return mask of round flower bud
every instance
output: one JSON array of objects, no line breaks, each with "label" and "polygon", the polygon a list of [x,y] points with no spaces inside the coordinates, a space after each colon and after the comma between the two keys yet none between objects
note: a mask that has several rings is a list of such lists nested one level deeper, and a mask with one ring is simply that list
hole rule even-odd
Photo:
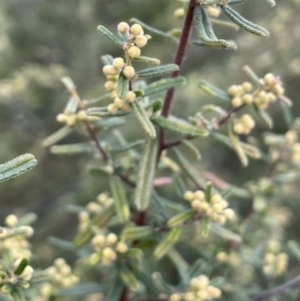
[{"label": "round flower bud", "polygon": [[114,99],[114,103],[117,107],[121,108],[124,104],[124,102],[121,98],[117,97]]},{"label": "round flower bud", "polygon": [[268,84],[272,84],[275,78],[274,74],[270,73],[269,73],[265,75],[264,78],[265,82]]},{"label": "round flower bud", "polygon": [[186,301],[194,301],[194,293],[192,292],[186,292],[185,294],[184,292],[183,300]]},{"label": "round flower bud", "polygon": [[217,252],[216,259],[216,260],[220,262],[224,262],[228,260],[228,256],[226,252],[219,252],[218,254]]},{"label": "round flower bud", "polygon": [[226,219],[230,220],[234,218],[235,214],[233,210],[229,208],[227,210],[226,208],[223,212],[224,215]]},{"label": "round flower bud", "polygon": [[99,234],[97,235],[92,239],[92,243],[94,247],[100,248],[104,247],[106,240],[104,236]]},{"label": "round flower bud", "polygon": [[211,200],[211,203],[215,204],[221,202],[222,200],[222,199],[221,195],[217,194],[216,194],[212,196],[210,202]]},{"label": "round flower bud", "polygon": [[221,296],[221,290],[213,286],[208,286],[207,289],[208,294],[213,298],[215,299],[216,298],[220,298]]},{"label": "round flower bud", "polygon": [[255,122],[252,117],[248,114],[244,114],[241,118],[242,121],[245,127],[251,129],[255,126]]},{"label": "round flower bud", "polygon": [[217,216],[212,218],[215,222],[221,225],[223,225],[226,221],[226,217],[222,215],[217,215]]},{"label": "round flower bud", "polygon": [[58,258],[54,260],[54,265],[57,267],[59,267],[63,265],[66,265],[66,263],[64,259],[62,258]]},{"label": "round flower bud", "polygon": [[199,200],[203,200],[205,196],[204,192],[200,190],[197,190],[196,192],[195,190],[194,197]]},{"label": "round flower bud", "polygon": [[197,211],[200,210],[201,205],[201,201],[197,199],[193,200],[191,203],[191,207],[195,210]]},{"label": "round flower bud", "polygon": [[44,284],[41,288],[40,291],[40,292],[43,297],[50,297],[53,291],[53,286],[49,283]]},{"label": "round flower bud", "polygon": [[8,215],[5,219],[5,223],[8,227],[12,228],[16,226],[18,222],[18,218],[15,215],[11,214],[12,215]]},{"label": "round flower bud", "polygon": [[128,23],[124,22],[121,22],[119,23],[117,29],[118,27],[118,32],[122,34],[125,34],[129,32],[129,27]]},{"label": "round flower bud", "polygon": [[184,9],[183,8],[179,8],[174,11],[174,16],[179,19],[182,19],[184,17],[185,13]]},{"label": "round flower bud", "polygon": [[275,261],[276,258],[274,254],[272,253],[267,253],[264,258],[264,263],[267,265],[272,265]]},{"label": "round flower bud", "polygon": [[116,57],[118,58],[115,58],[113,62],[113,66],[118,69],[123,68],[125,63],[124,64],[124,59],[120,57]]},{"label": "round flower bud", "polygon": [[122,111],[126,112],[130,110],[130,105],[128,103],[124,103],[124,104],[121,108]]},{"label": "round flower bud", "polygon": [[108,81],[104,84],[104,88],[105,86],[106,91],[111,92],[115,89],[115,83],[112,81]]},{"label": "round flower bud", "polygon": [[67,116],[65,114],[61,113],[56,116],[56,120],[61,123],[66,122],[67,118]]},{"label": "round flower bud", "polygon": [[247,93],[248,94],[244,94],[242,98],[243,102],[243,103],[247,104],[251,104],[253,101],[253,97],[252,95]]},{"label": "round flower bud", "polygon": [[60,270],[61,275],[66,276],[71,274],[71,270],[70,266],[66,265],[64,265]]},{"label": "round flower bud", "polygon": [[131,66],[126,66],[123,70],[123,74],[124,74],[126,78],[131,79],[135,76],[135,69]]},{"label": "round flower bud", "polygon": [[240,90],[238,86],[237,85],[233,85],[228,88],[228,93],[232,96],[237,96],[239,94]]},{"label": "round flower bud", "polygon": [[248,92],[252,90],[253,86],[251,83],[246,81],[246,83],[245,81],[242,85],[242,89],[245,91],[243,92]]},{"label": "round flower bud", "polygon": [[268,242],[268,247],[269,251],[274,253],[278,253],[281,248],[280,244],[279,242],[275,240],[272,240]]},{"label": "round flower bud", "polygon": [[117,255],[111,248],[107,247],[105,248],[104,248],[102,252],[103,256],[104,257],[113,261],[114,260],[116,260],[117,256]]},{"label": "round flower bud", "polygon": [[236,123],[233,128],[234,132],[238,134],[243,134],[245,131],[244,126],[240,123]]},{"label": "round flower bud", "polygon": [[216,213],[219,213],[223,211],[223,207],[221,203],[222,202],[219,202],[215,204],[212,206],[212,208]]},{"label": "round flower bud", "polygon": [[109,233],[106,238],[107,243],[110,245],[114,245],[117,241],[118,240],[117,236],[113,233]]},{"label": "round flower bud", "polygon": [[128,53],[131,58],[135,58],[139,56],[140,56],[141,52],[140,48],[139,48],[136,46],[132,46],[128,49]]},{"label": "round flower bud", "polygon": [[202,201],[200,205],[200,208],[198,208],[202,211],[206,211],[209,207],[209,205],[206,201]]},{"label": "round flower bud", "polygon": [[119,96],[118,95],[117,91],[113,90],[115,91],[112,91],[110,94],[111,98],[115,98]]},{"label": "round flower bud", "polygon": [[88,117],[86,111],[82,110],[81,110],[77,113],[77,119],[80,121],[86,121]]},{"label": "round flower bud", "polygon": [[102,209],[101,205],[100,205],[95,202],[89,202],[87,205],[88,212],[89,211],[93,213],[97,213],[101,211]]},{"label": "round flower bud", "polygon": [[276,84],[273,88],[273,92],[274,91],[276,95],[283,95],[284,93],[284,89],[280,84]]},{"label": "round flower bud", "polygon": [[103,70],[104,75],[108,76],[112,75],[110,76],[115,76],[119,74],[119,70],[112,65],[107,65],[103,67],[102,72]]},{"label": "round flower bud", "polygon": [[126,100],[131,103],[134,102],[134,101],[136,97],[135,93],[133,91],[129,91],[126,96]]},{"label": "round flower bud", "polygon": [[269,92],[268,94],[267,92],[269,102],[274,102],[277,98],[275,94],[271,92]]},{"label": "round flower bud", "polygon": [[75,125],[77,120],[76,115],[69,115],[71,116],[67,116],[66,124],[70,127],[76,126]]},{"label": "round flower bud", "polygon": [[217,7],[212,6],[208,6],[207,8],[207,12],[210,17],[214,17],[216,18],[220,16],[221,10]]},{"label": "round flower bud", "polygon": [[119,242],[116,246],[116,251],[120,253],[126,253],[128,250],[128,245],[127,247],[126,243],[122,242]]},{"label": "round flower bud", "polygon": [[108,105],[107,109],[110,114],[115,114],[118,109],[117,105],[113,103],[113,104]]},{"label": "round flower bud", "polygon": [[175,293],[171,295],[169,299],[169,301],[181,301],[181,295],[177,293]]},{"label": "round flower bud", "polygon": [[188,201],[192,201],[195,197],[193,192],[191,191],[186,191],[184,195],[184,199]]},{"label": "round flower bud", "polygon": [[141,26],[142,25],[136,24],[135,24],[131,26],[130,31],[132,35],[136,36],[141,35],[143,34],[143,30]]},{"label": "round flower bud", "polygon": [[209,283],[209,281],[208,277],[204,275],[201,275],[197,277],[198,281],[197,289],[198,288],[200,290],[202,290],[206,288]]},{"label": "round flower bud", "polygon": [[237,96],[233,98],[231,102],[233,107],[238,107],[242,105],[243,103],[243,101],[241,97]]},{"label": "round flower bud", "polygon": [[200,290],[196,292],[198,298],[199,296],[200,300],[204,300],[208,299],[209,296],[207,291],[205,290]]},{"label": "round flower bud", "polygon": [[142,35],[136,37],[134,42],[136,46],[140,48],[144,47],[147,43],[148,41],[146,37]]}]

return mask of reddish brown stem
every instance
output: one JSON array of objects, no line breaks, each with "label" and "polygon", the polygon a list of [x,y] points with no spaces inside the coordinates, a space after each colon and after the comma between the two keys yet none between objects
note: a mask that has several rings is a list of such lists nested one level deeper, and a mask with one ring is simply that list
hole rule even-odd
[{"label": "reddish brown stem", "polygon": [[[182,67],[186,49],[188,44],[189,39],[193,21],[193,15],[194,9],[196,5],[196,0],[190,0],[186,15],[182,32],[177,51],[176,55],[175,62],[180,68],[180,70],[173,72],[171,77],[174,78],[179,76]],[[162,111],[162,116],[167,117],[169,115],[174,96],[175,90],[170,88],[167,93],[165,99]],[[161,154],[165,147],[165,133],[162,128],[160,131],[160,141],[158,155],[158,162]]]},{"label": "reddish brown stem", "polygon": [[120,301],[130,301],[127,288],[125,286],[122,291],[122,293],[120,297]]}]

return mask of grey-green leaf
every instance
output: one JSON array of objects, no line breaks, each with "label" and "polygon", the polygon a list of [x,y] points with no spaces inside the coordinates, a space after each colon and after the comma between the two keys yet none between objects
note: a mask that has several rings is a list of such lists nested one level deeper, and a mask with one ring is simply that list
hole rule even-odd
[{"label": "grey-green leaf", "polygon": [[0,182],[3,182],[15,177],[16,177],[32,169],[37,164],[37,160],[35,158],[32,154],[24,154],[12,160],[0,165]]},{"label": "grey-green leaf", "polygon": [[135,116],[141,124],[146,132],[150,137],[152,139],[154,139],[156,136],[156,131],[145,110],[142,106],[138,101],[134,101],[131,105],[132,111]]},{"label": "grey-green leaf", "polygon": [[51,153],[58,155],[68,155],[84,153],[88,153],[92,152],[94,148],[93,147],[90,143],[77,143],[75,144],[57,145],[52,146],[50,149]]},{"label": "grey-green leaf", "polygon": [[140,56],[135,58],[132,60],[139,62],[147,63],[151,63],[155,65],[160,65],[161,61],[155,58],[148,57],[144,56]]},{"label": "grey-green leaf", "polygon": [[122,48],[123,46],[123,42],[115,35],[105,27],[101,25],[100,24],[97,28],[103,35],[113,42],[118,46]]},{"label": "grey-green leaf", "polygon": [[117,88],[117,93],[120,99],[125,99],[128,93],[129,87],[129,81],[122,72],[119,74]]},{"label": "grey-green leaf", "polygon": [[144,91],[144,96],[148,96],[151,95],[164,91],[174,88],[176,88],[184,86],[186,83],[186,81],[184,77],[177,77],[175,78],[163,79],[152,83],[145,88]]},{"label": "grey-green leaf", "polygon": [[178,71],[179,71],[179,66],[175,64],[168,64],[166,65],[158,66],[145,69],[142,70],[138,72],[138,77],[141,78],[150,78],[162,76]]},{"label": "grey-green leaf", "polygon": [[205,129],[201,127],[197,127],[192,125],[186,121],[182,119],[172,116],[167,117],[169,118],[165,118],[161,116],[157,116],[152,119],[153,123],[162,128],[169,131],[179,134],[191,136],[208,136],[209,132]]},{"label": "grey-green leaf", "polygon": [[198,85],[203,91],[212,96],[214,96],[223,100],[230,101],[231,101],[231,97],[229,96],[227,92],[211,84],[206,82],[206,81],[201,80]]},{"label": "grey-green leaf", "polygon": [[151,140],[153,139],[149,139],[145,145],[141,162],[139,168],[137,183],[137,186],[135,190],[134,202],[136,206],[139,211],[143,211],[147,209],[149,205],[153,184],[157,155],[158,146],[157,139]]},{"label": "grey-green leaf", "polygon": [[71,133],[73,129],[67,126],[65,126],[63,127],[57,131],[45,138],[42,143],[43,147],[48,147],[51,145],[56,143],[61,140],[67,136]]}]

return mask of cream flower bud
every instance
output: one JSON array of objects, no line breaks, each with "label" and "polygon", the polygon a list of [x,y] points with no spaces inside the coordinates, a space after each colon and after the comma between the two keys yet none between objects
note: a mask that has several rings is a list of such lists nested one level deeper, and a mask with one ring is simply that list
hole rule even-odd
[{"label": "cream flower bud", "polygon": [[129,27],[128,23],[124,22],[121,22],[119,23],[117,29],[118,27],[118,32],[122,34],[125,34],[129,32]]},{"label": "cream flower bud", "polygon": [[223,225],[226,221],[226,217],[222,215],[217,215],[213,220],[217,223],[221,225]]},{"label": "cream flower bud", "polygon": [[216,298],[220,298],[221,296],[221,290],[213,286],[208,286],[207,289],[208,293],[211,297],[215,299]]},{"label": "cream flower bud", "polygon": [[191,206],[193,209],[197,211],[200,210],[201,206],[201,201],[197,199],[196,199],[191,202]]},{"label": "cream flower bud", "polygon": [[108,76],[112,75],[110,76],[115,76],[119,74],[119,70],[112,65],[107,65],[103,67],[102,72],[103,70],[104,75]]},{"label": "cream flower bud", "polygon": [[280,84],[276,84],[273,88],[272,90],[273,90],[276,95],[283,95],[284,93],[284,89]]},{"label": "cream flower bud", "polygon": [[51,296],[51,295],[53,291],[53,286],[49,283],[44,284],[41,288],[40,291],[40,292],[43,297],[47,297]]},{"label": "cream flower bud", "polygon": [[126,243],[122,242],[119,242],[116,246],[116,251],[120,253],[126,253],[128,250],[128,245],[127,247]]},{"label": "cream flower bud", "polygon": [[116,260],[117,256],[117,255],[114,251],[114,250],[108,247],[107,247],[103,249],[102,253],[104,258],[105,258],[109,259],[113,261]]},{"label": "cream flower bud", "polygon": [[115,114],[118,109],[118,106],[117,105],[113,103],[113,104],[108,105],[107,109],[110,114]]},{"label": "cream flower bud", "polygon": [[133,91],[129,91],[126,96],[126,100],[131,103],[134,102],[135,98],[136,100],[136,95]]},{"label": "cream flower bud", "polygon": [[246,81],[247,82],[243,82],[242,87],[242,89],[245,91],[243,92],[248,92],[252,90],[253,86],[251,83]]},{"label": "cream flower bud", "polygon": [[104,88],[105,86],[106,91],[111,92],[115,89],[115,83],[112,81],[108,81],[104,84]]},{"label": "cream flower bud", "polygon": [[252,117],[248,114],[244,114],[241,118],[241,120],[246,128],[251,129],[255,126],[255,122]]},{"label": "cream flower bud", "polygon": [[245,129],[244,130],[244,126],[240,123],[236,123],[233,128],[234,132],[238,134],[243,134]]},{"label": "cream flower bud", "polygon": [[234,218],[235,214],[233,210],[229,208],[227,210],[226,208],[223,212],[224,215],[226,219],[230,220]]},{"label": "cream flower bud", "polygon": [[221,202],[214,204],[212,207],[215,212],[218,213],[222,212],[223,208],[222,204],[221,203]]},{"label": "cream flower bud", "polygon": [[8,227],[12,228],[16,226],[18,222],[18,218],[15,215],[11,214],[12,215],[8,215],[5,219],[5,223]]},{"label": "cream flower bud", "polygon": [[135,69],[131,66],[126,66],[123,70],[123,74],[124,74],[126,78],[131,79],[135,76]]},{"label": "cream flower bud", "polygon": [[179,293],[175,293],[171,295],[169,299],[169,301],[181,301],[181,295]]},{"label": "cream flower bud", "polygon": [[267,253],[264,258],[264,263],[267,265],[271,265],[275,262],[276,258],[274,254],[272,253]]},{"label": "cream flower bud", "polygon": [[119,57],[118,57],[116,58],[115,58],[113,62],[113,66],[118,69],[123,68],[125,63],[123,58]]},{"label": "cream flower bud", "polygon": [[264,78],[265,82],[268,84],[272,84],[275,78],[274,74],[270,73],[269,73],[265,75]]},{"label": "cream flower bud", "polygon": [[192,292],[186,292],[185,294],[184,292],[183,299],[185,301],[194,301],[194,293]]},{"label": "cream flower bud", "polygon": [[56,120],[61,123],[66,122],[67,118],[67,116],[65,114],[61,113],[56,116]]},{"label": "cream flower bud", "polygon": [[206,201],[202,201],[200,205],[200,208],[198,208],[202,211],[206,211],[209,207],[209,205]]},{"label": "cream flower bud", "polygon": [[192,201],[195,197],[193,192],[191,191],[186,191],[184,194],[184,199],[188,201]]},{"label": "cream flower bud", "polygon": [[113,233],[109,233],[106,238],[107,243],[110,245],[114,245],[117,241],[118,240],[117,236]]},{"label": "cream flower bud", "polygon": [[140,48],[139,48],[136,46],[132,46],[128,49],[128,53],[131,58],[135,58],[139,56],[140,56],[141,52]]},{"label": "cream flower bud", "polygon": [[208,6],[207,8],[207,12],[210,17],[214,17],[216,18],[220,16],[221,10],[217,7],[212,6]]},{"label": "cream flower bud", "polygon": [[232,96],[237,96],[239,94],[240,90],[240,89],[237,85],[233,85],[228,88],[228,93]]},{"label": "cream flower bud", "polygon": [[253,101],[253,97],[252,95],[247,93],[248,94],[244,94],[242,98],[243,103],[247,104],[251,104]]},{"label": "cream flower bud", "polygon": [[99,235],[97,235],[92,239],[92,243],[94,247],[101,248],[105,246],[106,239],[105,238],[103,235],[97,234]]},{"label": "cream flower bud", "polygon": [[146,45],[148,41],[146,37],[142,35],[140,35],[136,37],[134,42],[137,47],[141,48],[145,46]]},{"label": "cream flower bud", "polygon": [[72,114],[74,115],[67,116],[66,120],[66,124],[70,127],[71,127],[75,126],[77,119],[76,115]]},{"label": "cream flower bud", "polygon": [[179,19],[182,19],[184,17],[185,13],[184,9],[183,8],[179,8],[174,11],[174,16]]},{"label": "cream flower bud", "polygon": [[121,98],[117,97],[114,99],[114,103],[117,107],[121,108],[124,104],[124,102]]},{"label": "cream flower bud", "polygon": [[196,192],[195,190],[194,197],[199,200],[203,200],[205,196],[204,192],[200,190],[197,190]]},{"label": "cream flower bud", "polygon": [[59,267],[63,265],[66,265],[66,263],[64,259],[62,258],[58,258],[54,260],[54,265],[57,267]]},{"label": "cream flower bud", "polygon": [[86,112],[87,111],[81,110],[77,113],[77,119],[80,121],[86,121],[88,118],[88,116]]},{"label": "cream flower bud", "polygon": [[221,195],[216,194],[212,196],[210,201],[212,202],[210,203],[216,204],[214,203],[218,203],[222,201],[222,199]]},{"label": "cream flower bud", "polygon": [[122,111],[126,112],[130,110],[130,105],[128,103],[124,103],[124,104],[121,108]]},{"label": "cream flower bud", "polygon": [[197,288],[200,290],[205,289],[209,283],[209,281],[208,277],[204,275],[201,275],[197,277],[198,281]]},{"label": "cream flower bud", "polygon": [[131,26],[130,31],[132,35],[136,36],[141,35],[143,34],[143,30],[141,26],[142,25],[136,24],[135,24]]},{"label": "cream flower bud", "polygon": [[225,252],[219,252],[218,254],[217,252],[216,259],[216,260],[220,262],[224,262],[228,260],[228,254]]},{"label": "cream flower bud", "polygon": [[243,101],[241,97],[237,96],[233,98],[231,102],[233,107],[238,107],[242,105],[243,103]]}]

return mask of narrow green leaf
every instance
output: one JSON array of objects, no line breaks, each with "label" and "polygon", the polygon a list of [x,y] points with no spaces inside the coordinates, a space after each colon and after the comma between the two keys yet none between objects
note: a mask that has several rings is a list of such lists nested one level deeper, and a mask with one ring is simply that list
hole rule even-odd
[{"label": "narrow green leaf", "polygon": [[139,211],[143,211],[147,209],[149,205],[153,184],[157,156],[158,144],[156,139],[152,140],[150,139],[146,139],[148,140],[144,148],[141,162],[139,168],[137,183],[137,186],[135,190],[134,202],[136,206]]},{"label": "narrow green leaf", "polygon": [[105,27],[101,25],[96,28],[106,37],[118,46],[122,48],[123,46],[123,42],[116,36],[110,31]]},{"label": "narrow green leaf", "polygon": [[181,229],[179,228],[174,228],[170,230],[170,231],[160,242],[156,247],[154,251],[154,258],[157,260],[161,258],[168,253],[168,252],[174,245],[179,239],[181,235]]},{"label": "narrow green leaf", "polygon": [[200,171],[195,168],[195,165],[192,164],[179,150],[174,148],[173,150],[178,160],[178,162],[181,168],[195,184],[199,189],[203,189],[204,190],[205,183],[206,183],[204,179],[201,176],[201,175]]},{"label": "narrow green leaf", "polygon": [[300,245],[295,241],[291,241],[293,240],[289,241],[288,242],[287,244],[290,251],[293,256],[299,261],[300,261]]},{"label": "narrow green leaf", "polygon": [[188,273],[189,269],[189,265],[180,253],[178,252],[173,248],[171,248],[167,254],[168,256],[176,267],[177,269],[183,284],[185,285],[183,286],[187,286],[190,279],[189,280]]},{"label": "narrow green leaf", "polygon": [[206,82],[206,81],[201,80],[198,85],[203,91],[212,96],[214,96],[226,101],[231,101],[231,98],[227,92],[211,84]]},{"label": "narrow green leaf", "polygon": [[207,182],[205,189],[205,198],[206,202],[210,203],[210,202],[212,195],[212,184],[211,182]]},{"label": "narrow green leaf", "polygon": [[129,89],[129,81],[122,72],[119,74],[117,88],[117,93],[120,99],[125,99],[128,93]]},{"label": "narrow green leaf", "polygon": [[17,224],[18,228],[20,226],[25,226],[33,224],[37,219],[37,215],[34,213],[28,213],[26,214],[19,219]]},{"label": "narrow green leaf", "polygon": [[135,116],[139,121],[148,135],[149,135],[151,139],[154,139],[156,136],[156,132],[154,127],[147,114],[145,110],[142,106],[138,101],[134,101],[131,105],[132,111]]},{"label": "narrow green leaf", "polygon": [[169,65],[165,65],[153,67],[145,69],[142,70],[138,72],[138,77],[141,78],[150,78],[162,76],[172,73],[179,70],[179,66],[175,64],[167,64]]},{"label": "narrow green leaf", "polygon": [[155,65],[160,65],[161,61],[155,58],[148,57],[144,56],[140,56],[133,59],[133,60],[138,62],[151,63]]},{"label": "narrow green leaf", "polygon": [[117,214],[120,222],[124,223],[128,221],[130,217],[130,211],[124,188],[119,178],[113,177],[111,178],[110,184],[112,195],[114,200],[115,208]]},{"label": "narrow green leaf", "polygon": [[55,145],[50,148],[50,152],[57,155],[70,155],[84,153],[89,153],[93,151],[94,149],[94,147],[89,143],[76,143],[76,144],[56,145]]},{"label": "narrow green leaf", "polygon": [[213,223],[210,224],[210,229],[214,234],[227,240],[230,241],[238,243],[241,243],[242,241],[242,237],[239,235],[217,224]]},{"label": "narrow green leaf", "polygon": [[105,100],[107,100],[111,98],[110,93],[107,93],[103,95],[102,96],[91,99],[85,100],[83,100],[84,106],[88,106],[93,105],[97,103],[99,103]]},{"label": "narrow green leaf", "polygon": [[154,34],[161,37],[169,40],[175,42],[179,41],[171,35],[158,29],[152,27],[139,20],[135,18],[129,19],[131,20],[129,21],[133,23],[137,23],[139,24],[146,30],[150,33]]},{"label": "narrow green leaf", "polygon": [[46,240],[50,243],[49,244],[60,250],[70,252],[77,252],[77,250],[73,244],[69,241],[64,240],[56,237],[51,236]]},{"label": "narrow green leaf", "polygon": [[135,240],[143,238],[149,236],[153,234],[153,228],[149,226],[132,226],[125,228],[122,233],[122,235],[126,238],[131,240]]},{"label": "narrow green leaf", "polygon": [[153,114],[159,112],[162,108],[163,103],[161,99],[157,99],[159,100],[154,100],[156,101],[152,102],[152,108]]},{"label": "narrow green leaf", "polygon": [[192,266],[189,271],[189,278],[191,279],[198,276],[202,274],[207,274],[205,273],[207,266],[207,265],[206,261],[202,259],[197,259]]},{"label": "narrow green leaf", "polygon": [[24,154],[12,160],[0,165],[0,182],[3,182],[15,177],[16,177],[32,169],[37,164],[37,160],[35,158],[32,154]]},{"label": "narrow green leaf", "polygon": [[152,83],[145,88],[144,91],[144,96],[147,96],[155,94],[163,91],[167,91],[167,90],[184,86],[186,83],[186,81],[184,77],[177,77],[175,78],[163,79]]},{"label": "narrow green leaf", "polygon": [[162,128],[169,131],[179,134],[191,136],[208,136],[209,132],[205,129],[201,127],[197,127],[192,125],[183,119],[178,118],[173,116],[169,116],[168,118],[165,118],[161,116],[157,116],[152,119],[153,123]]},{"label": "narrow green leaf", "polygon": [[269,32],[264,28],[257,25],[251,22],[243,17],[237,12],[227,5],[223,5],[225,6],[221,6],[221,8],[224,14],[235,23],[241,27],[243,29],[251,33],[258,35],[262,37],[267,38],[270,36]]},{"label": "narrow green leaf", "polygon": [[231,128],[229,126],[229,138],[231,142],[232,146],[239,158],[243,166],[247,166],[248,164],[248,159],[242,147],[238,136],[232,132]]},{"label": "narrow green leaf", "polygon": [[113,64],[113,60],[114,60],[113,56],[112,56],[108,54],[106,55],[101,56],[101,60],[104,66],[105,65],[111,65]]},{"label": "narrow green leaf", "polygon": [[131,112],[129,111],[124,111],[118,110],[116,113],[112,114],[107,111],[107,107],[91,107],[86,110],[87,114],[92,116],[96,116],[104,118],[111,117],[117,117],[127,115]]},{"label": "narrow green leaf", "polygon": [[105,287],[101,285],[94,283],[81,283],[69,288],[62,289],[54,293],[55,296],[58,297],[66,297],[77,296],[81,296],[103,292],[105,289]]},{"label": "narrow green leaf", "polygon": [[26,300],[21,290],[22,289],[17,288],[19,287],[14,286],[12,290],[10,292],[11,295],[15,301],[26,301]]},{"label": "narrow green leaf", "polygon": [[67,126],[65,126],[63,127],[57,131],[50,135],[42,141],[42,143],[43,147],[49,147],[49,146],[58,142],[67,136],[71,133],[73,129]]},{"label": "narrow green leaf", "polygon": [[158,272],[156,272],[151,275],[152,277],[153,282],[156,287],[159,291],[161,293],[165,293],[163,294],[171,295],[173,292],[174,294],[175,289],[163,279],[162,275]]},{"label": "narrow green leaf", "polygon": [[181,198],[187,190],[186,186],[180,174],[174,174],[173,179],[173,185],[176,191],[177,195]]},{"label": "narrow green leaf", "polygon": [[220,46],[226,49],[236,49],[236,45],[234,42],[221,39],[218,39],[215,34],[213,30],[211,22],[204,7],[202,6],[196,6],[195,10],[194,11],[194,25],[196,33],[199,39],[203,41],[205,43],[214,46]]},{"label": "narrow green leaf", "polygon": [[169,219],[167,223],[168,228],[169,227],[173,227],[181,225],[188,221],[193,219],[195,217],[196,213],[194,210],[190,209],[189,209],[187,210],[186,210],[177,214]]},{"label": "narrow green leaf", "polygon": [[119,269],[119,275],[124,284],[127,285],[130,290],[135,292],[135,291],[139,290],[140,286],[140,284],[137,278],[125,264],[120,264]]},{"label": "narrow green leaf", "polygon": [[117,276],[116,274],[115,278],[110,286],[110,288],[105,299],[105,301],[119,301],[123,290],[123,284],[118,274]]},{"label": "narrow green leaf", "polygon": [[29,260],[27,258],[23,258],[17,267],[14,272],[15,273],[13,274],[18,276],[22,274],[25,269],[29,264]]},{"label": "narrow green leaf", "polygon": [[200,160],[201,159],[201,155],[199,151],[193,143],[188,140],[184,139],[183,141],[182,139],[182,145],[186,147],[186,148],[192,152],[196,159],[196,160]]},{"label": "narrow green leaf", "polygon": [[234,4],[238,4],[248,1],[246,0],[229,0],[228,4],[230,5]]},{"label": "narrow green leaf", "polygon": [[145,140],[143,139],[139,139],[141,140],[132,141],[134,142],[127,143],[123,145],[113,146],[115,145],[110,146],[110,152],[114,153],[118,153],[125,152],[139,146],[141,146],[145,144]]},{"label": "narrow green leaf", "polygon": [[290,128],[293,122],[293,118],[291,108],[287,105],[284,103],[280,101],[280,103],[279,101],[281,107],[284,120],[287,128]]},{"label": "narrow green leaf", "polygon": [[78,101],[76,99],[72,98],[70,98],[66,105],[65,109],[64,110],[64,114],[72,114],[76,112],[78,107]]}]

